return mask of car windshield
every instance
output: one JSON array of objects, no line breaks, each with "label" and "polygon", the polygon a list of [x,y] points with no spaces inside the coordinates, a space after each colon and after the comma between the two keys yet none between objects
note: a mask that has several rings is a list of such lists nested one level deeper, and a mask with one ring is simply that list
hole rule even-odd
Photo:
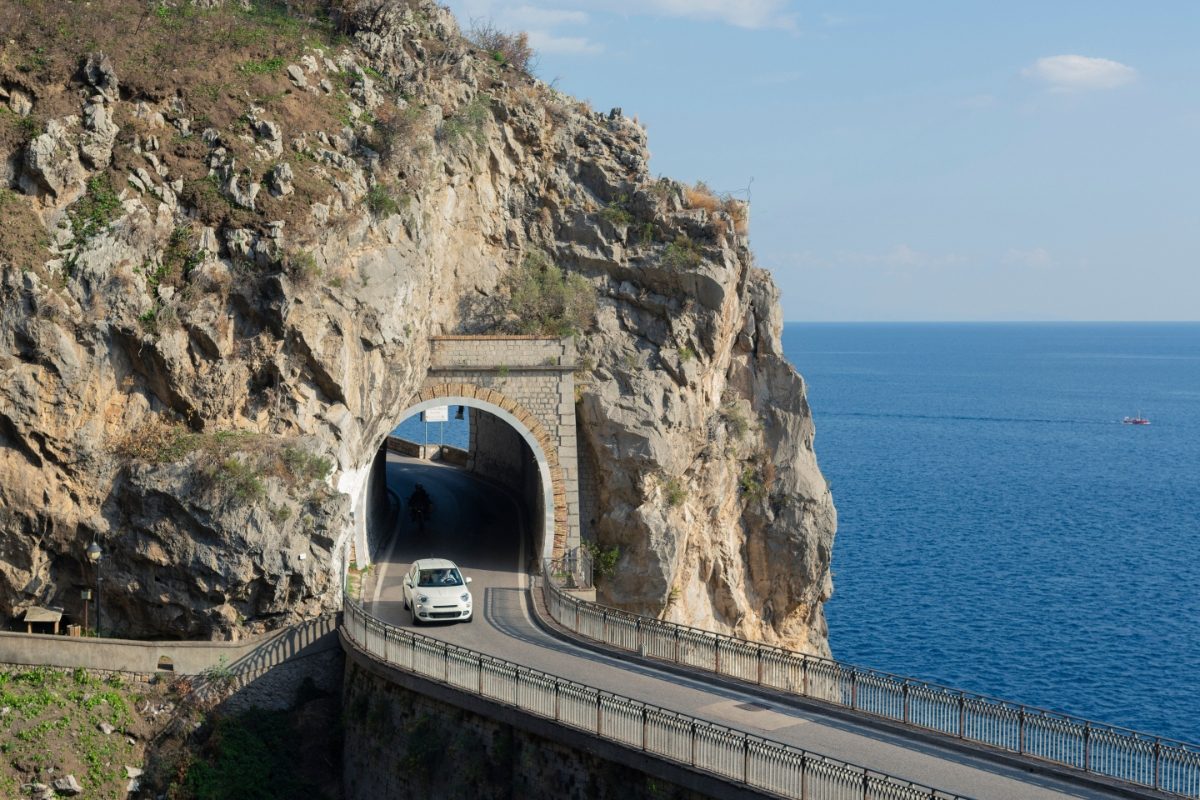
[{"label": "car windshield", "polygon": [[419,582],[419,587],[458,586],[463,585],[462,577],[456,568],[440,568],[436,569],[420,569]]}]

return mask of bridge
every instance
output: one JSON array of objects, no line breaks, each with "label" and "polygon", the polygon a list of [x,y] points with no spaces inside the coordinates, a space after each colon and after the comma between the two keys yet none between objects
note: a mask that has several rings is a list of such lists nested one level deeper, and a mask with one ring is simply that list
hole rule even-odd
[{"label": "bridge", "polygon": [[[427,529],[418,533],[401,514],[373,535],[380,543],[374,568],[360,595],[346,598],[342,645],[352,656],[418,677],[448,691],[489,701],[572,734],[588,736],[723,783],[728,793],[801,798],[1031,798],[1200,797],[1200,747],[621,612],[582,599],[572,588],[586,587],[590,570],[578,568],[578,470],[573,461],[575,440],[564,436],[567,419],[573,427],[573,400],[559,384],[557,422],[542,408],[538,429],[503,401],[518,393],[516,369],[503,371],[507,392],[484,397],[486,414],[501,409],[527,429],[518,433],[526,443],[532,435],[542,488],[532,496],[483,474],[386,453],[382,474],[392,495],[403,499],[418,480],[432,493],[436,510]],[[431,554],[454,559],[473,580],[477,618],[471,625],[415,626],[403,606],[401,580],[408,563]],[[418,404],[481,400],[466,371],[474,370],[496,382],[501,365],[460,355],[458,364],[439,364]],[[564,349],[555,355],[526,358],[562,379],[574,355]]]}]

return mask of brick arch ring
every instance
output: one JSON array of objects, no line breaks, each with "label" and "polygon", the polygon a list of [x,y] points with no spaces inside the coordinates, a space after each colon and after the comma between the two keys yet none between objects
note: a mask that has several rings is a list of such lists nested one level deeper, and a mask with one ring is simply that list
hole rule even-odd
[{"label": "brick arch ring", "polygon": [[461,405],[485,411],[508,423],[524,440],[533,454],[539,471],[543,500],[542,540],[539,544],[538,560],[561,557],[565,551],[568,517],[565,484],[557,450],[553,439],[542,424],[532,413],[501,393],[466,383],[453,383],[427,387],[419,393],[417,403],[405,409],[400,418],[405,418],[433,407],[448,405]]}]

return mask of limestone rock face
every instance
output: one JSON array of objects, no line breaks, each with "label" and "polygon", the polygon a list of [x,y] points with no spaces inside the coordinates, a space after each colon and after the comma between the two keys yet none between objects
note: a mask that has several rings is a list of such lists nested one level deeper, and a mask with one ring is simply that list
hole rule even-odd
[{"label": "limestone rock face", "polygon": [[249,96],[195,109],[205,96],[137,82],[116,53],[90,55],[57,86],[31,87],[35,114],[46,98],[79,97],[75,108],[49,119],[44,132],[5,156],[26,217],[44,226],[45,264],[22,272],[0,247],[0,615],[36,602],[72,606],[95,576],[82,551],[93,539],[100,543],[109,631],[141,636],[236,637],[338,606],[344,563],[372,458],[411,404],[427,372],[429,335],[490,330],[479,310],[497,295],[502,278],[534,250],[590,281],[598,296],[596,320],[577,340],[584,535],[620,555],[600,591],[611,605],[827,654],[822,604],[827,597],[835,510],[813,454],[813,428],[801,378],[781,355],[778,293],[747,247],[745,206],[651,177],[645,130],[616,110],[604,115],[472,49],[441,6],[416,1],[339,5],[352,45],[306,52],[258,85],[264,108]]}]

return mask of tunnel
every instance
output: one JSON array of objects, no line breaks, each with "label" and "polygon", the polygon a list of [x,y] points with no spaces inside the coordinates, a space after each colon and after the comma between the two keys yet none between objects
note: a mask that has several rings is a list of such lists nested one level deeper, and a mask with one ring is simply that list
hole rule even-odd
[{"label": "tunnel", "polygon": [[[444,558],[456,562],[466,575],[476,571],[513,576],[514,586],[520,573],[536,572],[541,559],[552,552],[555,520],[551,460],[529,426],[497,404],[469,397],[438,397],[407,408],[376,454],[367,478],[364,529],[368,561],[393,572],[421,558]],[[414,513],[414,489],[420,483],[432,501],[428,514]]]}]

